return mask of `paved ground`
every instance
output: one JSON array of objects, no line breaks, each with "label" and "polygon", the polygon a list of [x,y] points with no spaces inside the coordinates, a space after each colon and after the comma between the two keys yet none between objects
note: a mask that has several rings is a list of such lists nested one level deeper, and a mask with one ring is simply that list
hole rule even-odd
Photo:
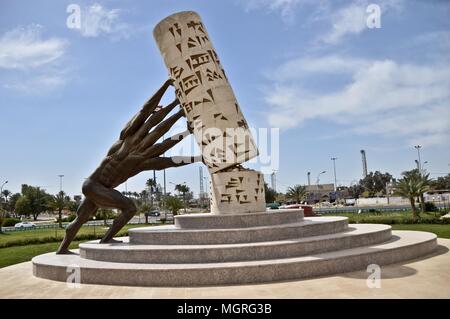
[{"label": "paved ground", "polygon": [[194,298],[450,298],[450,239],[438,239],[439,247],[433,254],[422,259],[399,264],[382,267],[381,276],[381,288],[368,288],[366,282],[369,273],[362,271],[343,274],[335,276],[304,280],[253,285],[189,288],[118,287],[117,286],[83,285],[78,288],[70,287],[65,283],[41,279],[33,277],[31,261],[0,269],[0,298],[181,298],[185,299]]}]

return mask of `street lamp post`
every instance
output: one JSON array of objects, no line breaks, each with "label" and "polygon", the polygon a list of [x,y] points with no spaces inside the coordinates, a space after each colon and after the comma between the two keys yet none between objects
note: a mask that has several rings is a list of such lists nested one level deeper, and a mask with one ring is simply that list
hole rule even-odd
[{"label": "street lamp post", "polygon": [[335,163],[337,159],[337,157],[332,157],[331,159],[333,162],[334,178],[334,189],[336,193],[337,190],[337,186],[336,171],[336,165]]},{"label": "street lamp post", "polygon": [[317,176],[316,183],[316,185],[319,185],[320,177],[320,175],[326,173],[325,169],[324,171],[320,172]]},{"label": "street lamp post", "polygon": [[208,210],[210,211],[210,186],[208,180],[208,178],[207,177],[203,177],[205,181],[206,189],[206,197]]},{"label": "street lamp post", "polygon": [[332,157],[331,160],[333,161],[334,179],[334,185],[335,201],[336,207],[337,209],[338,199],[338,195],[337,186],[336,169],[336,164],[337,157]]},{"label": "street lamp post", "polygon": [[417,145],[413,147],[416,149],[417,149],[418,157],[418,163],[419,173],[422,174],[421,169],[421,161],[420,150],[422,147],[421,145]]},{"label": "street lamp post", "polygon": [[0,188],[0,207],[1,205],[2,200],[1,200],[3,197],[3,190],[4,184],[5,186],[8,182],[8,180],[7,180],[4,182],[3,183]]},{"label": "street lamp post", "polygon": [[94,226],[93,224],[94,228],[94,238],[96,238],[96,216],[93,216]]},{"label": "street lamp post", "polygon": [[65,175],[61,174],[57,176],[60,178],[60,192],[62,192],[62,180],[64,176]]},{"label": "street lamp post", "polygon": [[312,185],[311,184],[310,181],[310,178],[311,172],[307,172],[307,176],[308,186]]}]

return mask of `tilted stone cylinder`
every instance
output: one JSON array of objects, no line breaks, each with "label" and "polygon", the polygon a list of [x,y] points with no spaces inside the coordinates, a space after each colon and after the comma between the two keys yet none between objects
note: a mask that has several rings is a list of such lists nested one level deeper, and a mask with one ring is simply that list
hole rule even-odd
[{"label": "tilted stone cylinder", "polygon": [[239,165],[258,155],[257,148],[217,54],[213,47],[208,34],[199,16],[194,12],[181,12],[172,15],[161,21],[154,29],[154,36],[169,72],[169,76],[173,79],[176,94],[185,112],[190,127],[201,150],[202,155],[211,175],[211,212],[218,214],[260,212],[265,211],[264,181],[261,173],[243,168]]},{"label": "tilted stone cylinder", "polygon": [[189,124],[193,129],[193,133],[201,151],[210,173],[213,173],[246,161],[258,155],[258,150],[249,130],[248,125],[241,111],[235,96],[207,32],[198,14],[194,12],[189,11],[174,14],[161,21],[154,29],[154,36],[169,72],[169,76],[173,79],[177,97],[185,111]]}]

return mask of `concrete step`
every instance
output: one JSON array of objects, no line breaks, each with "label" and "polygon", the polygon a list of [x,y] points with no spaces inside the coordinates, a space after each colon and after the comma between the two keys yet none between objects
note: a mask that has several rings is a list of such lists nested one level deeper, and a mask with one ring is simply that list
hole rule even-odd
[{"label": "concrete step", "polygon": [[96,241],[80,244],[80,257],[100,261],[131,263],[204,263],[259,260],[294,257],[301,256],[376,244],[384,242],[391,238],[391,227],[387,225],[361,224],[354,224],[346,232],[294,239],[276,241],[248,243],[213,245],[134,245],[128,243],[128,238],[123,238],[124,243],[118,244],[100,244]]},{"label": "concrete step", "polygon": [[131,244],[174,245],[215,244],[226,244],[252,242],[272,241],[336,233],[345,231],[348,227],[348,217],[309,217],[300,222],[287,224],[264,226],[241,228],[209,229],[181,229],[173,225],[147,227],[130,229],[128,232]]},{"label": "concrete step", "polygon": [[263,226],[277,225],[302,222],[303,218],[303,209],[286,209],[284,210],[270,210],[262,212],[253,213],[222,215],[209,213],[201,214],[192,214],[175,216],[175,225],[177,228],[188,229],[215,229],[238,228],[256,227]]},{"label": "concrete step", "polygon": [[364,269],[370,264],[384,265],[403,261],[423,256],[433,251],[437,245],[436,235],[431,233],[414,231],[394,231],[391,239],[384,243],[299,257],[263,260],[219,263],[159,264],[121,263],[98,261],[81,258],[79,255],[58,255],[51,253],[38,256],[32,259],[34,275],[38,277],[66,282],[70,278],[77,278],[75,271],[79,270],[79,282],[87,284],[99,284],[133,286],[195,286],[241,284],[250,284],[275,281],[308,278],[316,276],[328,275]]}]

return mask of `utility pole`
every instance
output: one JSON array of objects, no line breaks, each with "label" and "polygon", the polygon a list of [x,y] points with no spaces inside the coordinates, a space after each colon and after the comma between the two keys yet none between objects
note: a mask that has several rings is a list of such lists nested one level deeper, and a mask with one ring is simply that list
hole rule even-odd
[{"label": "utility pole", "polygon": [[307,172],[307,176],[308,186],[312,185],[311,184],[310,179],[311,172]]}]

